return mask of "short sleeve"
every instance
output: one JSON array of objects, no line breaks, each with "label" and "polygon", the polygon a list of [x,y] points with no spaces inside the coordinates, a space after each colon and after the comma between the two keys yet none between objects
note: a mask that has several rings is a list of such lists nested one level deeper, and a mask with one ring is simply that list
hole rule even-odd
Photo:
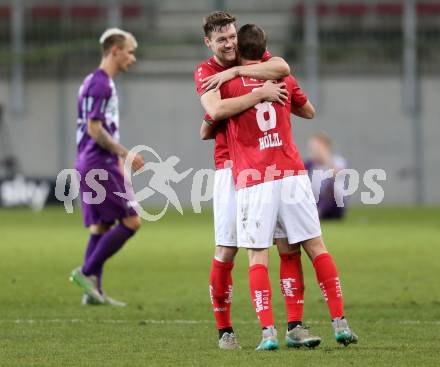
[{"label": "short sleeve", "polygon": [[111,96],[111,87],[103,83],[93,83],[89,88],[87,92],[86,99],[86,114],[87,120],[99,120],[105,123],[105,111],[109,100]]},{"label": "short sleeve", "polygon": [[293,83],[292,88],[292,92],[291,101],[293,106],[297,108],[304,106],[308,99],[307,97],[302,90],[299,85],[295,78],[291,75],[291,79]]},{"label": "short sleeve", "polygon": [[212,68],[205,64],[200,64],[197,68],[194,73],[194,79],[196,86],[197,93],[201,96],[202,95],[206,92],[202,87],[202,80],[207,77],[216,74],[216,71]]}]

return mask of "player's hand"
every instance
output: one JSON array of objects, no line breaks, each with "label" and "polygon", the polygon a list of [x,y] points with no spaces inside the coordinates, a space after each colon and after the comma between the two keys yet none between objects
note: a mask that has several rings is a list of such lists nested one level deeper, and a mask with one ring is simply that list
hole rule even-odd
[{"label": "player's hand", "polygon": [[213,89],[214,91],[218,91],[221,86],[221,85],[234,78],[239,75],[238,74],[238,69],[234,67],[218,73],[207,77],[202,80],[202,89],[205,91]]},{"label": "player's hand", "polygon": [[285,87],[286,87],[286,83],[282,82],[281,83],[277,83],[273,81],[266,81],[260,91],[263,93],[263,99],[269,102],[275,102],[279,103],[284,106],[288,98],[289,94]]},{"label": "player's hand", "polygon": [[132,164],[131,167],[133,172],[135,172],[139,170],[143,167],[145,163],[143,158],[142,156],[138,154],[134,154],[130,152],[129,152],[126,158],[127,159],[131,159]]}]

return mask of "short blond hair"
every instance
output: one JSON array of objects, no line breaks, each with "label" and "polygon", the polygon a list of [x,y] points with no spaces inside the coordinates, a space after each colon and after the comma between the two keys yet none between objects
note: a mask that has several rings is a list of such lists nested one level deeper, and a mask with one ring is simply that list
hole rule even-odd
[{"label": "short blond hair", "polygon": [[331,147],[332,143],[330,136],[325,132],[323,131],[320,131],[316,132],[311,135],[311,139],[315,139],[321,142],[329,147]]},{"label": "short blond hair", "polygon": [[101,47],[103,55],[107,55],[113,46],[116,45],[119,47],[123,47],[126,41],[129,40],[133,43],[134,47],[137,48],[138,44],[134,36],[130,33],[118,28],[110,28],[105,31],[101,36],[99,40]]}]

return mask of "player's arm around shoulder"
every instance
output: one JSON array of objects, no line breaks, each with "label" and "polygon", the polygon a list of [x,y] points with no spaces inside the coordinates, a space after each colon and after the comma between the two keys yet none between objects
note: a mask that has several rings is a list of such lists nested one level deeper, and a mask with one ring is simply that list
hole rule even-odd
[{"label": "player's arm around shoulder", "polygon": [[225,112],[224,104],[222,101],[220,90],[214,91],[216,90],[208,90],[200,97],[201,103],[206,113],[210,115],[212,119],[216,121],[221,120],[220,116],[222,116]]},{"label": "player's arm around shoulder", "polygon": [[217,90],[225,83],[239,76],[244,76],[262,80],[278,80],[290,75],[290,67],[284,59],[280,57],[272,57],[264,62],[242,66],[236,66],[216,74],[205,77],[202,79],[202,83],[203,88]]},{"label": "player's arm around shoulder", "polygon": [[277,102],[284,105],[284,103],[289,96],[284,83],[277,83],[267,82],[260,88],[255,89],[253,92],[242,95],[238,95],[236,92],[236,88],[231,83],[235,82],[233,80],[222,86],[221,90],[209,90],[201,96],[201,103],[205,110],[211,117],[215,121],[222,121],[241,113],[263,101]]},{"label": "player's arm around shoulder", "polygon": [[257,64],[253,64],[245,66],[238,66],[238,76],[247,76],[258,79],[263,80],[278,80],[288,76],[290,73],[290,67],[284,59],[280,57],[272,57],[268,60]]}]

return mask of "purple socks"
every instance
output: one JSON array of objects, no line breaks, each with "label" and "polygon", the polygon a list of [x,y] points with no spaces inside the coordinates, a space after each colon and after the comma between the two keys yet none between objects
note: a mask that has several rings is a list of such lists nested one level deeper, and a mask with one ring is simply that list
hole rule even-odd
[{"label": "purple socks", "polygon": [[102,235],[91,235],[86,252],[84,264],[82,270],[86,276],[95,275],[98,277],[98,288],[101,289],[101,281],[102,269],[105,261],[121,249],[124,244],[135,232],[122,224],[119,224]]},{"label": "purple socks", "polygon": [[[88,259],[89,259],[96,248],[97,245],[102,236],[102,234],[91,234],[89,240],[84,257],[84,264],[86,263]],[[98,281],[98,288],[101,292],[101,284],[102,270],[102,266],[97,272],[97,273],[92,274],[97,277]]]}]

